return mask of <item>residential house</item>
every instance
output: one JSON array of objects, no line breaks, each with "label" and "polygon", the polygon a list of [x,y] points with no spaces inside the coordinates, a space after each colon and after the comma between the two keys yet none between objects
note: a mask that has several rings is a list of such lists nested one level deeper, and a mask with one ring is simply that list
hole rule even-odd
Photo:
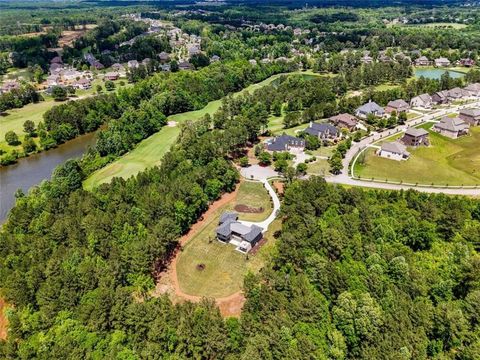
[{"label": "residential house", "polygon": [[83,79],[80,79],[73,84],[73,87],[77,89],[86,90],[90,89],[92,85],[90,80],[85,78],[81,78]]},{"label": "residential house", "polygon": [[385,114],[385,110],[373,101],[369,101],[369,102],[361,106],[356,110],[355,115],[360,118],[367,118],[370,114],[375,116],[378,117],[383,117]]},{"label": "residential house", "polygon": [[200,49],[197,45],[191,45],[189,46],[188,47],[188,53],[190,57],[196,55],[200,54],[201,50]]},{"label": "residential house", "polygon": [[16,81],[15,80],[11,81],[7,81],[3,84],[1,88],[1,92],[4,93],[8,92],[12,90],[18,89],[20,88],[20,84]]},{"label": "residential house", "polygon": [[257,65],[257,61],[255,59],[251,59],[250,58],[249,63],[254,66]]},{"label": "residential house", "polygon": [[113,81],[118,80],[119,76],[119,73],[117,72],[107,72],[104,77],[104,80],[108,80]]},{"label": "residential house", "polygon": [[53,58],[50,62],[52,64],[62,64],[63,62],[61,57],[59,56],[57,56]]},{"label": "residential house", "polygon": [[385,110],[387,113],[391,113],[395,111],[398,114],[402,112],[407,112],[410,108],[410,106],[405,100],[401,99],[396,99],[398,100],[390,101],[386,106]]},{"label": "residential house", "polygon": [[469,125],[465,121],[460,118],[443,117],[439,122],[434,125],[432,129],[436,132],[440,134],[450,138],[455,139],[461,136],[468,134],[469,130]]},{"label": "residential house", "polygon": [[169,64],[162,64],[160,67],[162,71],[166,72],[170,72],[171,70],[171,65]]},{"label": "residential house", "polygon": [[401,143],[397,141],[392,142],[386,142],[382,144],[380,150],[376,153],[381,157],[398,161],[406,160],[410,157],[410,153],[407,150],[406,146]]},{"label": "residential house", "polygon": [[416,107],[420,108],[429,109],[431,108],[433,103],[432,98],[429,94],[425,93],[412,98],[410,102],[410,106],[412,107]]},{"label": "residential house", "polygon": [[467,91],[468,91],[470,95],[470,96],[479,97],[480,97],[480,83],[472,83],[474,84],[470,84],[463,89]]},{"label": "residential house", "polygon": [[405,133],[403,137],[400,140],[400,142],[407,146],[411,146],[415,147],[423,145],[428,146],[429,144],[428,135],[430,134],[425,129],[419,128],[408,128]]},{"label": "residential house", "polygon": [[170,56],[169,54],[165,52],[161,52],[158,56],[161,63],[162,61],[162,63],[169,62],[170,60]]},{"label": "residential house", "polygon": [[448,95],[449,95],[447,90],[443,90],[435,93],[432,95],[432,102],[435,104],[444,104],[448,103],[450,99]]},{"label": "residential house", "polygon": [[220,57],[218,55],[214,55],[210,58],[210,62],[213,63],[220,61]]},{"label": "residential house", "polygon": [[462,66],[467,67],[471,67],[475,65],[475,61],[473,59],[467,58],[463,58],[465,59],[460,59],[458,63]]},{"label": "residential house", "polygon": [[126,70],[125,69],[125,68],[122,64],[118,63],[116,63],[112,65],[112,69],[117,72],[122,71]]},{"label": "residential house", "polygon": [[151,63],[151,59],[150,58],[146,58],[142,60],[141,65],[146,66]]},{"label": "residential house", "polygon": [[450,101],[451,100],[457,100],[471,96],[470,95],[470,93],[462,88],[457,87],[447,91],[447,95]]},{"label": "residential house", "polygon": [[59,85],[60,81],[60,76],[56,74],[53,74],[48,76],[46,82],[47,82],[47,86],[55,86]]},{"label": "residential house", "polygon": [[263,64],[267,64],[271,63],[271,60],[267,58],[263,58],[265,59],[261,59],[260,62]]},{"label": "residential house", "polygon": [[180,61],[178,64],[179,69],[182,70],[193,70],[193,65],[187,61]]},{"label": "residential house", "polygon": [[354,130],[358,123],[358,121],[356,117],[347,113],[343,113],[329,118],[330,121],[336,126],[340,128],[346,128],[351,131]]},{"label": "residential house", "polygon": [[368,55],[365,55],[360,59],[363,64],[369,64],[373,63],[373,58]]},{"label": "residential house", "polygon": [[272,151],[278,151],[276,152],[295,150],[299,151],[303,151],[305,147],[305,140],[303,139],[284,134],[273,138],[267,141],[267,150]]},{"label": "residential house", "polygon": [[305,133],[316,137],[320,140],[329,140],[327,139],[333,140],[337,139],[340,135],[340,131],[334,126],[330,124],[326,123],[320,123],[310,122],[309,127],[305,128]]},{"label": "residential house", "polygon": [[127,65],[129,69],[138,68],[140,64],[139,63],[137,60],[132,60],[128,61]]},{"label": "residential house", "polygon": [[49,68],[49,72],[52,74],[57,74],[63,70],[63,66],[62,64],[54,63],[52,64],[51,64]]},{"label": "residential house", "polygon": [[62,71],[61,76],[64,82],[70,82],[78,79],[81,78],[82,74],[79,71],[71,69],[71,70]]},{"label": "residential house", "polygon": [[437,67],[446,67],[450,66],[451,63],[450,62],[447,58],[442,57],[434,60],[436,68]]},{"label": "residential house", "polygon": [[389,63],[393,61],[394,60],[390,57],[384,54],[383,54],[379,56],[378,60],[383,63]]},{"label": "residential house", "polygon": [[216,230],[216,236],[219,241],[232,244],[236,246],[236,250],[246,254],[263,238],[262,229],[261,227],[254,225],[246,225],[238,221],[238,214],[234,212],[226,212],[220,216],[219,225]]},{"label": "residential house", "polygon": [[415,66],[429,66],[430,64],[430,60],[425,56],[421,56],[415,60]]},{"label": "residential house", "polygon": [[95,60],[91,65],[92,66],[97,70],[101,70],[105,68],[105,66],[101,63],[99,61]]},{"label": "residential house", "polygon": [[463,120],[469,124],[471,126],[475,126],[480,124],[480,109],[464,109],[459,111],[459,118]]}]

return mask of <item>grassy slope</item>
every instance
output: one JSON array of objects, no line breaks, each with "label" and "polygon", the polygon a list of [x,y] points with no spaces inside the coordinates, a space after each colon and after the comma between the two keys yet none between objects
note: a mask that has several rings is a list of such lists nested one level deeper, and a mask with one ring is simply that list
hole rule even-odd
[{"label": "grassy slope", "polygon": [[258,182],[245,181],[241,183],[235,203],[229,204],[229,209],[233,210],[236,205],[246,205],[257,208],[261,207],[265,210],[261,213],[239,213],[239,217],[241,220],[258,222],[265,220],[272,213],[272,205],[270,197],[267,191],[264,187],[262,183]]},{"label": "grassy slope", "polygon": [[[159,132],[142,141],[136,148],[121,158],[92,174],[84,183],[84,189],[91,189],[103,183],[109,182],[114,177],[119,177],[128,178],[151,166],[158,165],[163,156],[174,142],[179,133],[179,128],[171,128],[167,130],[164,128]],[[203,109],[183,113],[170,116],[167,120],[179,123],[187,121],[197,121],[206,114],[213,114],[221,107],[222,100],[216,100],[208,103]],[[253,91],[269,84],[284,74],[278,74],[270,77],[257,84],[253,84],[242,90],[233,94],[233,96],[238,96],[243,93]],[[306,74],[313,77],[313,73],[307,72],[296,72],[299,74]]]},{"label": "grassy slope", "polygon": [[414,149],[409,149],[411,156],[408,161],[400,162],[382,158],[375,155],[373,150],[368,150],[363,165],[357,163],[355,167],[355,174],[367,178],[386,179],[413,183],[447,185],[475,185],[480,184],[480,154],[478,150],[480,142],[480,127],[470,129],[471,135],[454,140],[449,139],[438,134],[430,132],[431,146]]},{"label": "grassy slope", "polygon": [[[215,231],[220,216],[224,211],[229,209],[229,205],[219,209],[188,243],[184,247],[177,261],[177,274],[179,285],[182,291],[190,295],[213,297],[224,297],[241,290],[245,274],[249,271],[256,272],[261,268],[274,243],[272,234],[281,227],[280,220],[275,221],[266,235],[267,241],[256,255],[247,257],[236,251],[234,246],[229,244],[223,244],[214,239]],[[239,199],[245,198],[249,194],[243,194],[247,188],[239,188]],[[200,271],[195,267],[200,264],[205,264],[205,269]],[[245,204],[255,206],[255,203]]]}]

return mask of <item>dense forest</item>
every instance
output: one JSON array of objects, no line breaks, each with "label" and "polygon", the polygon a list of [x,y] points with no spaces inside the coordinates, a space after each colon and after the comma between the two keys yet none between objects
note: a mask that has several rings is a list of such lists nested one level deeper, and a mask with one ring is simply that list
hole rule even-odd
[{"label": "dense forest", "polygon": [[[294,182],[287,189],[281,214],[283,225],[277,241],[278,253],[259,275],[249,275],[245,280],[246,303],[241,319],[222,319],[214,305],[206,301],[199,304],[172,305],[167,298],[152,298],[149,292],[153,285],[152,275],[166,260],[177,239],[220,192],[232,190],[237,174],[220,155],[218,145],[224,143],[221,131],[206,131],[206,123],[187,128],[179,144],[166,158],[162,165],[128,181],[118,180],[91,193],[78,189],[82,178],[74,161],[56,171],[54,179],[26,197],[21,195],[1,235],[1,285],[8,300],[16,306],[11,312],[9,339],[1,347],[3,358],[157,358],[161,358],[326,359],[420,359],[424,358],[475,359],[479,356],[480,257],[477,252],[480,227],[480,201],[409,192],[378,192],[329,186],[320,178]],[[231,124],[240,130],[243,124]]]}]

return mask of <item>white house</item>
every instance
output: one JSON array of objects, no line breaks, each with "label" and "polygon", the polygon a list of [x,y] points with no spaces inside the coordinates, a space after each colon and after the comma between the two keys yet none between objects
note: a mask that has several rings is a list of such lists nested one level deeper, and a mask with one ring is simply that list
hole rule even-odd
[{"label": "white house", "polygon": [[420,108],[429,109],[431,108],[433,103],[432,98],[429,94],[425,93],[412,98],[410,102],[410,104],[412,108],[416,107]]},{"label": "white house", "polygon": [[410,154],[407,150],[406,146],[401,143],[397,141],[392,142],[387,142],[382,144],[380,150],[376,153],[381,157],[394,160],[398,161],[407,160],[410,156]]}]

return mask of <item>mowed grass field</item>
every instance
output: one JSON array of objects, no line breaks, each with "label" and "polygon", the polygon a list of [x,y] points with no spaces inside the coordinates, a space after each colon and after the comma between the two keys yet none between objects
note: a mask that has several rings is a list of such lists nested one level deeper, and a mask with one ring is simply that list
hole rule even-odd
[{"label": "mowed grass field", "polygon": [[472,127],[469,135],[453,140],[430,131],[430,147],[408,148],[411,155],[407,161],[398,162],[377,156],[374,149],[367,150],[363,164],[355,163],[355,175],[365,178],[373,178],[381,180],[400,181],[411,183],[443,185],[475,185],[480,184],[480,127]]},{"label": "mowed grass field", "polygon": [[247,221],[259,222],[268,218],[273,209],[271,199],[267,191],[261,182],[247,181],[243,181],[240,185],[239,191],[235,202],[228,205],[228,209],[235,211],[235,206],[240,205],[246,205],[255,208],[264,208],[263,212],[259,213],[243,213],[239,212],[239,219]]},{"label": "mowed grass field", "polygon": [[[185,293],[191,295],[217,298],[229,296],[242,289],[244,277],[248,271],[258,272],[265,262],[272,250],[274,242],[272,234],[281,228],[280,219],[273,222],[265,236],[267,240],[257,254],[248,256],[236,251],[233,245],[221,243],[215,239],[215,230],[218,225],[218,221],[222,213],[229,209],[228,205],[217,210],[193,238],[186,243],[177,260],[176,267],[178,281],[180,289]],[[198,270],[197,265],[204,265],[204,270]],[[244,191],[240,189],[240,197]],[[248,205],[254,206],[254,203]]]},{"label": "mowed grass field", "polygon": [[113,162],[95,172],[84,181],[83,185],[86,190],[90,190],[104,183],[110,182],[113,177],[122,177],[126,179],[148,168],[159,164],[164,154],[168,151],[175,141],[180,132],[179,126],[174,127],[164,126],[159,132],[142,141],[135,149]]},{"label": "mowed grass field", "polygon": [[22,108],[8,110],[4,115],[0,115],[0,141],[4,141],[4,134],[9,131],[15,131],[19,135],[23,134],[23,123],[27,120],[32,120],[37,125],[39,121],[43,120],[43,114],[53,106],[61,103],[56,103],[51,97],[47,97],[45,101],[37,103],[28,104]]},{"label": "mowed grass field", "polygon": [[[178,123],[177,127],[166,129],[167,127],[162,128],[159,132],[140,142],[132,151],[105,167],[93,173],[84,183],[84,189],[91,189],[103,183],[110,182],[113,177],[121,177],[126,179],[137,174],[145,169],[159,164],[164,154],[168,151],[180,132],[178,125],[183,122],[188,121],[197,121],[207,114],[213,115],[221,106],[222,99],[209,102],[203,109],[191,111],[170,116],[167,121],[174,121]],[[310,72],[296,72],[288,74],[280,74],[274,75],[256,84],[253,84],[242,90],[233,94],[233,96],[238,96],[243,93],[250,92],[270,84],[275,80],[284,75],[298,74],[302,74],[306,76],[316,76],[318,75]]]}]

